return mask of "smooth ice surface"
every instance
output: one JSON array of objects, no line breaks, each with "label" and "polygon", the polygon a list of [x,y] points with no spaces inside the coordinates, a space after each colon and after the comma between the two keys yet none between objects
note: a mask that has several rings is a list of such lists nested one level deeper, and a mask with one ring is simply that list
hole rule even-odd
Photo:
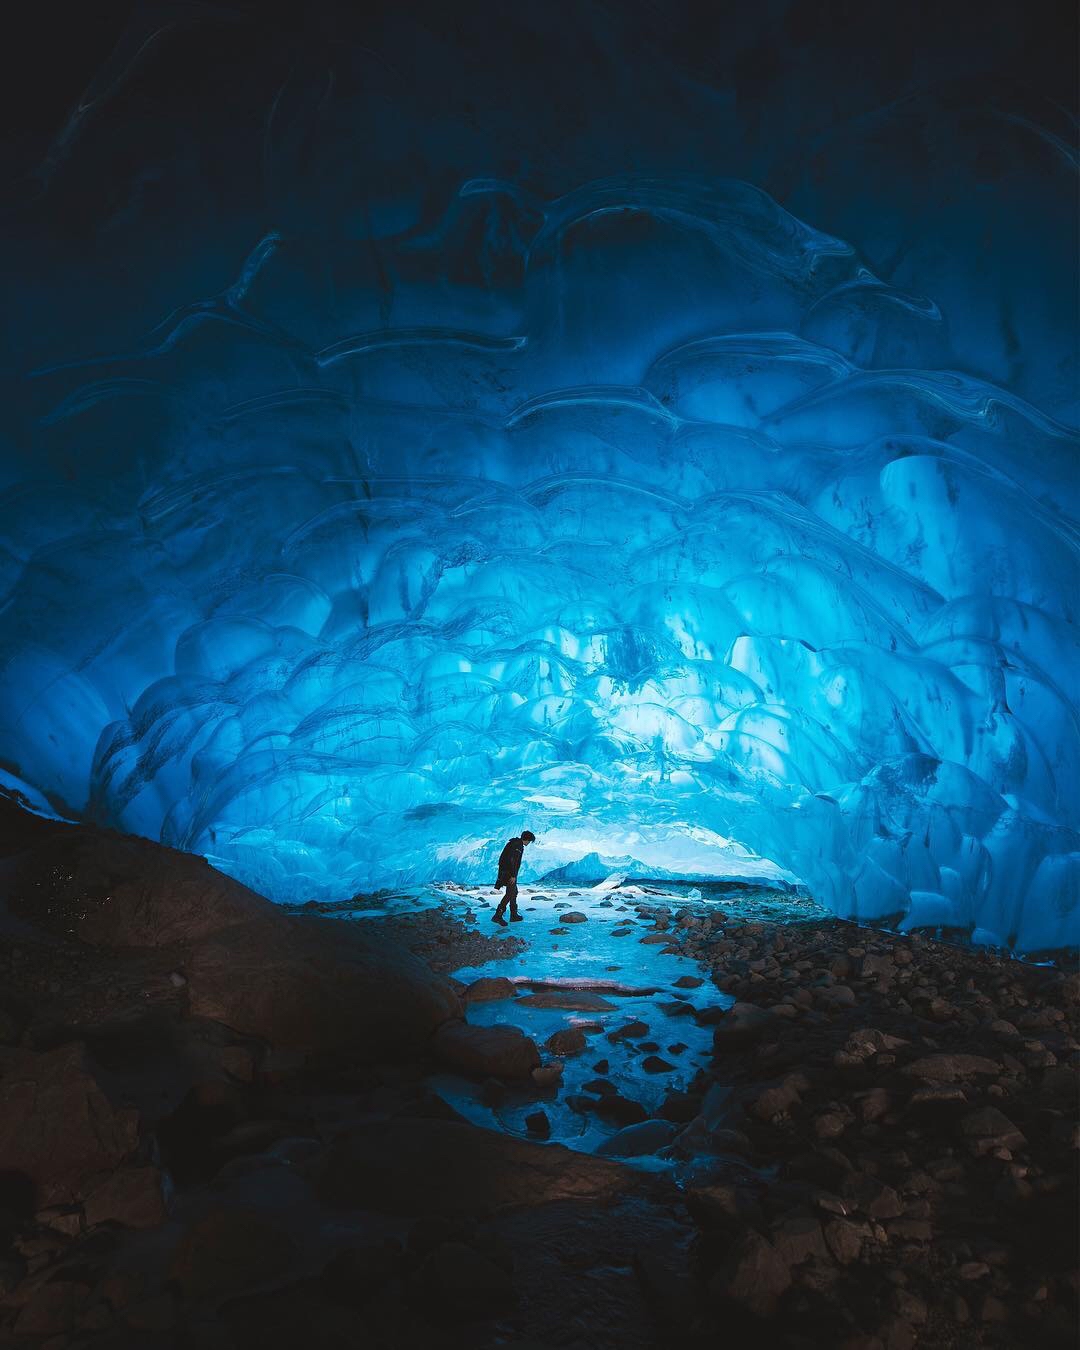
[{"label": "smooth ice surface", "polygon": [[[527,825],[539,836],[529,876],[597,851],[681,875],[738,874],[765,858],[845,917],[951,928],[1032,952],[1076,942],[1080,909],[1080,763],[1076,435],[1061,415],[953,367],[949,316],[935,301],[884,285],[848,244],[792,217],[752,185],[731,181],[605,179],[546,202],[498,179],[469,180],[430,227],[387,234],[376,253],[335,236],[315,248],[275,232],[256,242],[229,287],[179,309],[116,355],[42,368],[31,379],[27,439],[9,454],[0,546],[0,759],[55,804],[198,853],[275,898],[339,897],[366,888],[486,877],[504,840]],[[1033,344],[1028,365],[1058,358]]]}]

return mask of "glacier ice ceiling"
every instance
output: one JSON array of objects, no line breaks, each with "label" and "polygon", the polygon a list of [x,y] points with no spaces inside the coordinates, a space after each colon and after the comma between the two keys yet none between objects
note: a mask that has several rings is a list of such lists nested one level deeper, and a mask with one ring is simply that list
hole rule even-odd
[{"label": "glacier ice ceiling", "polygon": [[689,872],[722,872],[747,849],[773,861],[842,915],[909,926],[943,926],[1033,953],[1074,943],[1080,930],[1080,568],[1073,354],[1050,331],[1013,362],[977,361],[979,318],[950,299],[887,281],[857,246],[791,214],[753,183],[715,174],[659,172],[602,177],[547,195],[508,177],[467,177],[435,194],[419,219],[369,216],[352,231],[299,229],[280,208],[233,254],[231,279],[90,356],[57,353],[21,374],[0,525],[0,762],[62,808],[199,853],[276,899],[303,899],[436,878],[479,878],[506,836],[529,825],[549,866],[594,850]]}]

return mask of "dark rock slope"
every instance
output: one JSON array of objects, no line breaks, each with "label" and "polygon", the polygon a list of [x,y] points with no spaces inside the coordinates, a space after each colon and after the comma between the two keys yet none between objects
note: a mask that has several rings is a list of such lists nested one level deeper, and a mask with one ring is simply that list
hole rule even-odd
[{"label": "dark rock slope", "polygon": [[[686,1091],[669,1093],[658,1120],[624,1119],[620,1151],[671,1156],[682,1184],[602,1157],[481,1130],[462,1120],[429,1083],[448,1067],[544,1099],[560,1089],[531,1040],[510,1028],[469,1025],[468,1004],[500,992],[481,980],[464,1001],[443,973],[485,939],[438,912],[376,925],[343,923],[312,910],[281,911],[197,860],[144,841],[38,820],[5,806],[0,830],[0,1347],[377,1347],[578,1347],[836,1347],[841,1350],[1072,1346],[1075,1333],[1079,982],[1075,975],[840,923],[745,923],[726,910],[637,908],[659,939],[701,962],[701,980],[690,978],[697,1018],[715,1028],[714,1063]],[[738,1000],[729,1012],[708,1004],[717,987]],[[512,940],[486,939],[494,954]]]},{"label": "dark rock slope", "polygon": [[314,912],[285,913],[193,857],[105,831],[41,821],[4,803],[0,821],[0,1346],[367,1347],[558,1344],[645,1347],[654,1334],[646,1288],[631,1269],[685,1270],[693,1229],[674,1189],[609,1161],[480,1130],[462,1120],[425,1082],[442,1065],[528,1081],[540,1057],[529,1039],[469,1026],[452,983],[392,939]]}]

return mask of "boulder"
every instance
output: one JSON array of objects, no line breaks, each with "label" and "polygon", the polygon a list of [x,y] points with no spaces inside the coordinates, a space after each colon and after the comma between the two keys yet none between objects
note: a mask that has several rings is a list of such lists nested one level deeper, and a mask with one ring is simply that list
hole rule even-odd
[{"label": "boulder", "polygon": [[951,1083],[964,1078],[980,1075],[998,1076],[1002,1071],[1000,1064],[985,1057],[969,1054],[953,1054],[939,1053],[923,1057],[905,1066],[902,1071],[905,1075],[930,1081]]},{"label": "boulder", "polygon": [[367,1123],[343,1133],[312,1169],[315,1188],[329,1205],[400,1215],[441,1215],[459,1222],[462,1217],[562,1200],[608,1200],[640,1181],[617,1163],[553,1145],[535,1143],[458,1122],[402,1117],[393,1120]]},{"label": "boulder", "polygon": [[443,1310],[463,1316],[480,1316],[502,1307],[514,1300],[513,1282],[509,1273],[486,1256],[461,1242],[445,1242],[430,1253],[417,1275],[418,1286],[434,1301],[434,1311]]},{"label": "boulder", "polygon": [[48,877],[48,883],[24,889],[13,908],[29,922],[74,936],[89,945],[112,948],[154,948],[193,943],[231,927],[281,917],[272,903],[211,866],[205,859],[144,839],[86,827],[60,827],[20,862],[22,875]]},{"label": "boulder", "polygon": [[542,1109],[525,1116],[525,1124],[529,1134],[541,1139],[547,1139],[550,1135],[550,1119]]},{"label": "boulder", "polygon": [[883,1032],[879,1029],[870,1027],[857,1030],[849,1036],[845,1046],[846,1052],[861,1059],[869,1058],[873,1054],[892,1051],[904,1046],[909,1043],[902,1039]]},{"label": "boulder", "polygon": [[89,1191],[84,1202],[85,1221],[88,1228],[102,1222],[114,1222],[126,1227],[137,1228],[150,1227],[162,1222],[167,1217],[170,1188],[164,1174],[155,1166],[123,1167]]},{"label": "boulder", "polygon": [[18,1337],[62,1336],[73,1329],[89,1299],[90,1289],[84,1282],[76,1280],[56,1280],[41,1285],[34,1291],[20,1310],[14,1329]]},{"label": "boulder", "polygon": [[701,1105],[701,1097],[695,1094],[675,1090],[668,1092],[659,1109],[660,1116],[675,1123],[683,1124],[687,1123],[697,1115]]},{"label": "boulder", "polygon": [[754,1044],[776,1025],[776,1021],[769,1012],[752,1004],[736,1003],[727,1015],[718,1022],[714,1029],[714,1050],[719,1051],[726,1049],[740,1049]]},{"label": "boulder", "polygon": [[891,1219],[900,1217],[904,1212],[905,1207],[896,1191],[873,1175],[858,1171],[852,1171],[841,1180],[840,1193],[850,1210],[856,1210],[874,1219]]},{"label": "boulder", "polygon": [[573,1056],[582,1052],[586,1046],[586,1034],[580,1027],[572,1027],[559,1030],[552,1034],[545,1043],[545,1048],[552,1053],[561,1056]]},{"label": "boulder", "polygon": [[789,1112],[791,1108],[799,1103],[802,1093],[806,1091],[809,1085],[805,1075],[798,1073],[790,1073],[780,1080],[764,1087],[747,1105],[747,1112],[760,1120],[769,1121],[774,1117]]},{"label": "boulder", "polygon": [[461,1004],[448,982],[403,948],[357,931],[359,926],[326,919],[297,920],[275,915],[272,921],[238,925],[210,937],[193,950],[188,966],[190,1014],[220,1022],[245,1035],[260,1037],[276,1049],[314,1058],[385,1059],[420,1051],[438,1025],[461,1014]]},{"label": "boulder", "polygon": [[21,1051],[13,1052],[0,1085],[0,1171],[22,1173],[34,1183],[38,1206],[69,1202],[81,1196],[88,1178],[114,1169],[135,1151],[138,1141],[138,1112],[113,1106],[98,1083],[98,1071],[82,1043],[75,1042],[43,1054]]},{"label": "boulder", "polygon": [[404,1272],[404,1252],[398,1239],[370,1235],[351,1242],[330,1260],[323,1271],[323,1284],[337,1298],[354,1306],[360,1305],[370,1297],[379,1295],[401,1278]]},{"label": "boulder", "polygon": [[815,997],[818,1002],[829,1008],[840,1009],[854,1006],[857,1000],[854,992],[848,985],[838,984],[815,990]]},{"label": "boulder", "polygon": [[635,1124],[647,1120],[648,1114],[640,1103],[616,1093],[603,1095],[590,1103],[598,1116],[613,1121],[622,1126]]},{"label": "boulder", "polygon": [[788,1267],[772,1245],[757,1232],[749,1229],[738,1242],[731,1256],[714,1277],[710,1287],[712,1292],[736,1301],[758,1316],[769,1316],[775,1309],[777,1300],[791,1285],[791,1276]]},{"label": "boulder", "polygon": [[867,1234],[865,1227],[842,1218],[835,1218],[824,1225],[825,1241],[834,1259],[841,1265],[851,1264],[860,1256],[864,1239]]},{"label": "boulder", "polygon": [[439,1022],[461,1014],[461,1004],[449,983],[404,949],[354,925],[316,913],[295,917],[212,867],[203,859],[147,840],[88,827],[49,824],[38,843],[19,858],[19,886],[11,905],[18,917],[43,930],[128,955],[138,948],[160,950],[161,974],[177,1007],[304,1058],[384,1059],[420,1051]]},{"label": "boulder", "polygon": [[890,956],[870,953],[862,958],[860,973],[864,979],[890,980],[896,975],[896,963]]},{"label": "boulder", "polygon": [[474,981],[465,988],[464,997],[465,1002],[498,1001],[513,998],[517,992],[514,983],[505,977],[485,977]]},{"label": "boulder", "polygon": [[640,1020],[634,1020],[608,1033],[607,1038],[610,1042],[614,1043],[622,1039],[639,1039],[647,1035],[649,1030],[648,1025]]},{"label": "boulder", "polygon": [[831,1258],[820,1222],[811,1216],[794,1215],[781,1221],[772,1231],[772,1243],[779,1257],[788,1267],[800,1264],[812,1258],[825,1262]]},{"label": "boulder", "polygon": [[600,995],[587,991],[550,989],[523,995],[516,1003],[524,1006],[575,1011],[615,1011],[615,1006]]},{"label": "boulder", "polygon": [[174,1250],[169,1267],[169,1277],[177,1283],[189,1299],[214,1298],[254,1285],[270,1281],[284,1274],[299,1254],[296,1240],[264,1212],[247,1206],[215,1209],[189,1227]]},{"label": "boulder", "polygon": [[1024,1135],[1011,1120],[995,1107],[986,1106],[964,1117],[960,1123],[960,1131],[970,1142],[977,1153],[986,1153],[998,1148],[1003,1148],[1011,1150],[1023,1147],[1027,1142]]},{"label": "boulder", "polygon": [[670,1143],[675,1133],[675,1127],[668,1120],[652,1119],[622,1128],[599,1145],[595,1152],[604,1156],[627,1157],[653,1154]]},{"label": "boulder", "polygon": [[432,1039],[432,1046],[437,1057],[449,1067],[473,1076],[521,1080],[530,1078],[533,1070],[540,1066],[541,1058],[535,1043],[518,1028],[503,1025],[475,1026],[463,1021],[444,1022]]},{"label": "boulder", "polygon": [[560,922],[564,924],[569,924],[587,922],[587,915],[577,911],[570,910],[563,912],[560,916]]}]

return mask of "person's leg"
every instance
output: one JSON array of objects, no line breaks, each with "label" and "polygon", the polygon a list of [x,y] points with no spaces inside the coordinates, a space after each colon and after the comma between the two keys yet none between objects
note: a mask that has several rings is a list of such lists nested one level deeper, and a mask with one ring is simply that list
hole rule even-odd
[{"label": "person's leg", "polygon": [[510,895],[509,886],[504,891],[499,903],[493,916],[493,920],[497,922],[503,921],[503,917]]},{"label": "person's leg", "polygon": [[518,886],[515,880],[508,885],[506,893],[509,904],[512,921],[521,919],[522,917],[519,913],[517,905]]}]

